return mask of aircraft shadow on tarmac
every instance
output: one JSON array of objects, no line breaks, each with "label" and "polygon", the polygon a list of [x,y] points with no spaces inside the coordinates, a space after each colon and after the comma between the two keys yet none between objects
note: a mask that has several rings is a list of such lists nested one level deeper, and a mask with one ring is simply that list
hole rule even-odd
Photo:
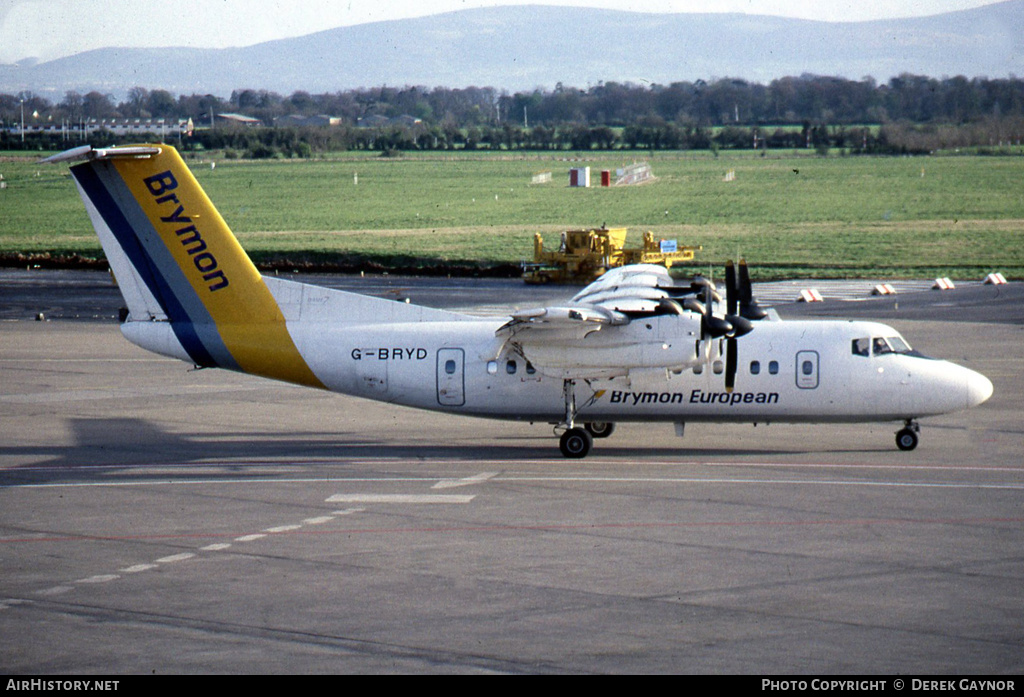
[{"label": "aircraft shadow on tarmac", "polygon": [[[34,459],[34,464],[0,470],[0,486],[88,478],[99,468],[131,468],[137,476],[144,477],[146,468],[153,468],[153,477],[168,478],[167,465],[217,466],[221,473],[238,476],[261,466],[288,465],[366,468],[368,459],[422,461],[426,463],[492,461],[522,462],[554,460],[563,470],[572,466],[556,455],[552,436],[497,435],[488,443],[459,444],[385,443],[360,435],[339,433],[265,432],[254,438],[252,433],[227,432],[195,436],[171,432],[144,418],[73,418],[68,421],[73,437],[68,444],[0,446],[0,456]],[[599,454],[604,462],[635,463],[642,461],[685,461],[711,455],[715,457],[761,457],[811,453],[827,449],[787,448],[783,454],[776,449],[731,447],[711,450],[689,447],[670,448],[647,446],[640,450],[625,437],[620,444],[604,443]],[[891,447],[840,449],[829,447],[826,452],[889,452]]]}]

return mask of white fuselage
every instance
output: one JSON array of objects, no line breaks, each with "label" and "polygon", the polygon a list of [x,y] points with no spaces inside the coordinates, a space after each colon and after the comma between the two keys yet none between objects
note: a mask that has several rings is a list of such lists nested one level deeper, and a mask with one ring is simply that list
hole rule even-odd
[{"label": "white fuselage", "polygon": [[[857,338],[898,337],[893,329],[877,323],[830,321],[794,322],[761,322],[754,331],[737,342],[740,354],[735,390],[726,392],[723,373],[701,363],[700,368],[632,370],[624,376],[576,381],[577,418],[583,421],[659,421],[818,422],[899,420],[962,410],[986,399],[992,388],[985,377],[955,364],[909,354],[856,355],[850,347]],[[293,332],[312,368],[330,389],[352,395],[426,409],[497,418],[558,422],[564,414],[563,379],[538,372],[523,356],[506,350],[495,334],[502,321],[484,319],[472,321],[353,325]],[[688,337],[679,338],[689,346],[694,342]]]},{"label": "white fuselage", "polygon": [[[658,421],[767,422],[841,422],[906,420],[966,409],[987,400],[993,389],[986,377],[956,364],[908,353],[857,350],[883,338],[902,345],[898,332],[880,323],[848,321],[763,321],[735,343],[738,355],[735,389],[727,392],[722,368],[724,341],[699,342],[699,322],[686,317],[633,322],[639,333],[632,343],[612,343],[599,330],[590,334],[561,358],[546,343],[542,362],[528,345],[517,345],[496,335],[507,318],[480,318],[272,279],[265,279],[286,316],[288,331],[305,361],[327,389],[373,400],[450,413],[495,418],[560,423],[566,415],[564,380],[574,380],[576,418],[583,422]],[[188,360],[166,322],[128,322],[123,325],[125,336],[146,349]],[[550,367],[584,360],[612,364],[618,351],[631,368],[606,377],[575,378]]]}]

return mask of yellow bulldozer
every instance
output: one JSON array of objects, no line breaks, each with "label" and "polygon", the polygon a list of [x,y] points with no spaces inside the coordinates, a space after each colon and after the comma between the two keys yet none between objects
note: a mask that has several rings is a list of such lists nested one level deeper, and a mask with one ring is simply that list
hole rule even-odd
[{"label": "yellow bulldozer", "polygon": [[653,232],[644,232],[642,248],[625,249],[628,228],[601,228],[563,231],[561,235],[559,247],[555,250],[545,250],[542,235],[536,232],[534,239],[534,259],[532,263],[524,263],[523,280],[528,283],[590,283],[608,270],[620,266],[639,263],[660,265],[670,269],[675,264],[694,260],[695,253],[702,247],[678,246],[675,240],[655,240]]}]

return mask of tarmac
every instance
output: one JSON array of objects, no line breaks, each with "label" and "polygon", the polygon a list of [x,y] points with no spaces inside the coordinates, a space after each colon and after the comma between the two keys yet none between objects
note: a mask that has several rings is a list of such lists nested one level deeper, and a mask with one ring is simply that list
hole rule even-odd
[{"label": "tarmac", "polygon": [[[328,673],[659,673],[773,675],[1016,675],[1024,670],[1024,332],[1020,284],[776,308],[782,315],[872,316],[895,327],[920,351],[980,370],[994,382],[994,397],[972,411],[922,420],[921,445],[908,454],[894,448],[895,424],[804,426],[691,424],[682,439],[667,424],[623,424],[582,462],[562,459],[550,426],[456,418],[310,390],[216,370],[200,370],[138,350],[121,338],[102,276],[0,275],[0,642],[0,672],[8,675]],[[507,296],[510,290],[437,281],[435,293],[457,304]],[[405,280],[385,284],[418,300],[428,292]]]}]

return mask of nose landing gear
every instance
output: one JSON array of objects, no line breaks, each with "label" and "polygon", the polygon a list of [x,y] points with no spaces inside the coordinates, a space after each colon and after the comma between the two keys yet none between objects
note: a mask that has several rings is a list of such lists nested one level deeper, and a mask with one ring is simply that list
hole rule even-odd
[{"label": "nose landing gear", "polygon": [[904,428],[897,432],[896,437],[896,443],[898,448],[903,451],[910,451],[915,449],[918,445],[920,428],[917,422],[912,419],[908,419]]}]

